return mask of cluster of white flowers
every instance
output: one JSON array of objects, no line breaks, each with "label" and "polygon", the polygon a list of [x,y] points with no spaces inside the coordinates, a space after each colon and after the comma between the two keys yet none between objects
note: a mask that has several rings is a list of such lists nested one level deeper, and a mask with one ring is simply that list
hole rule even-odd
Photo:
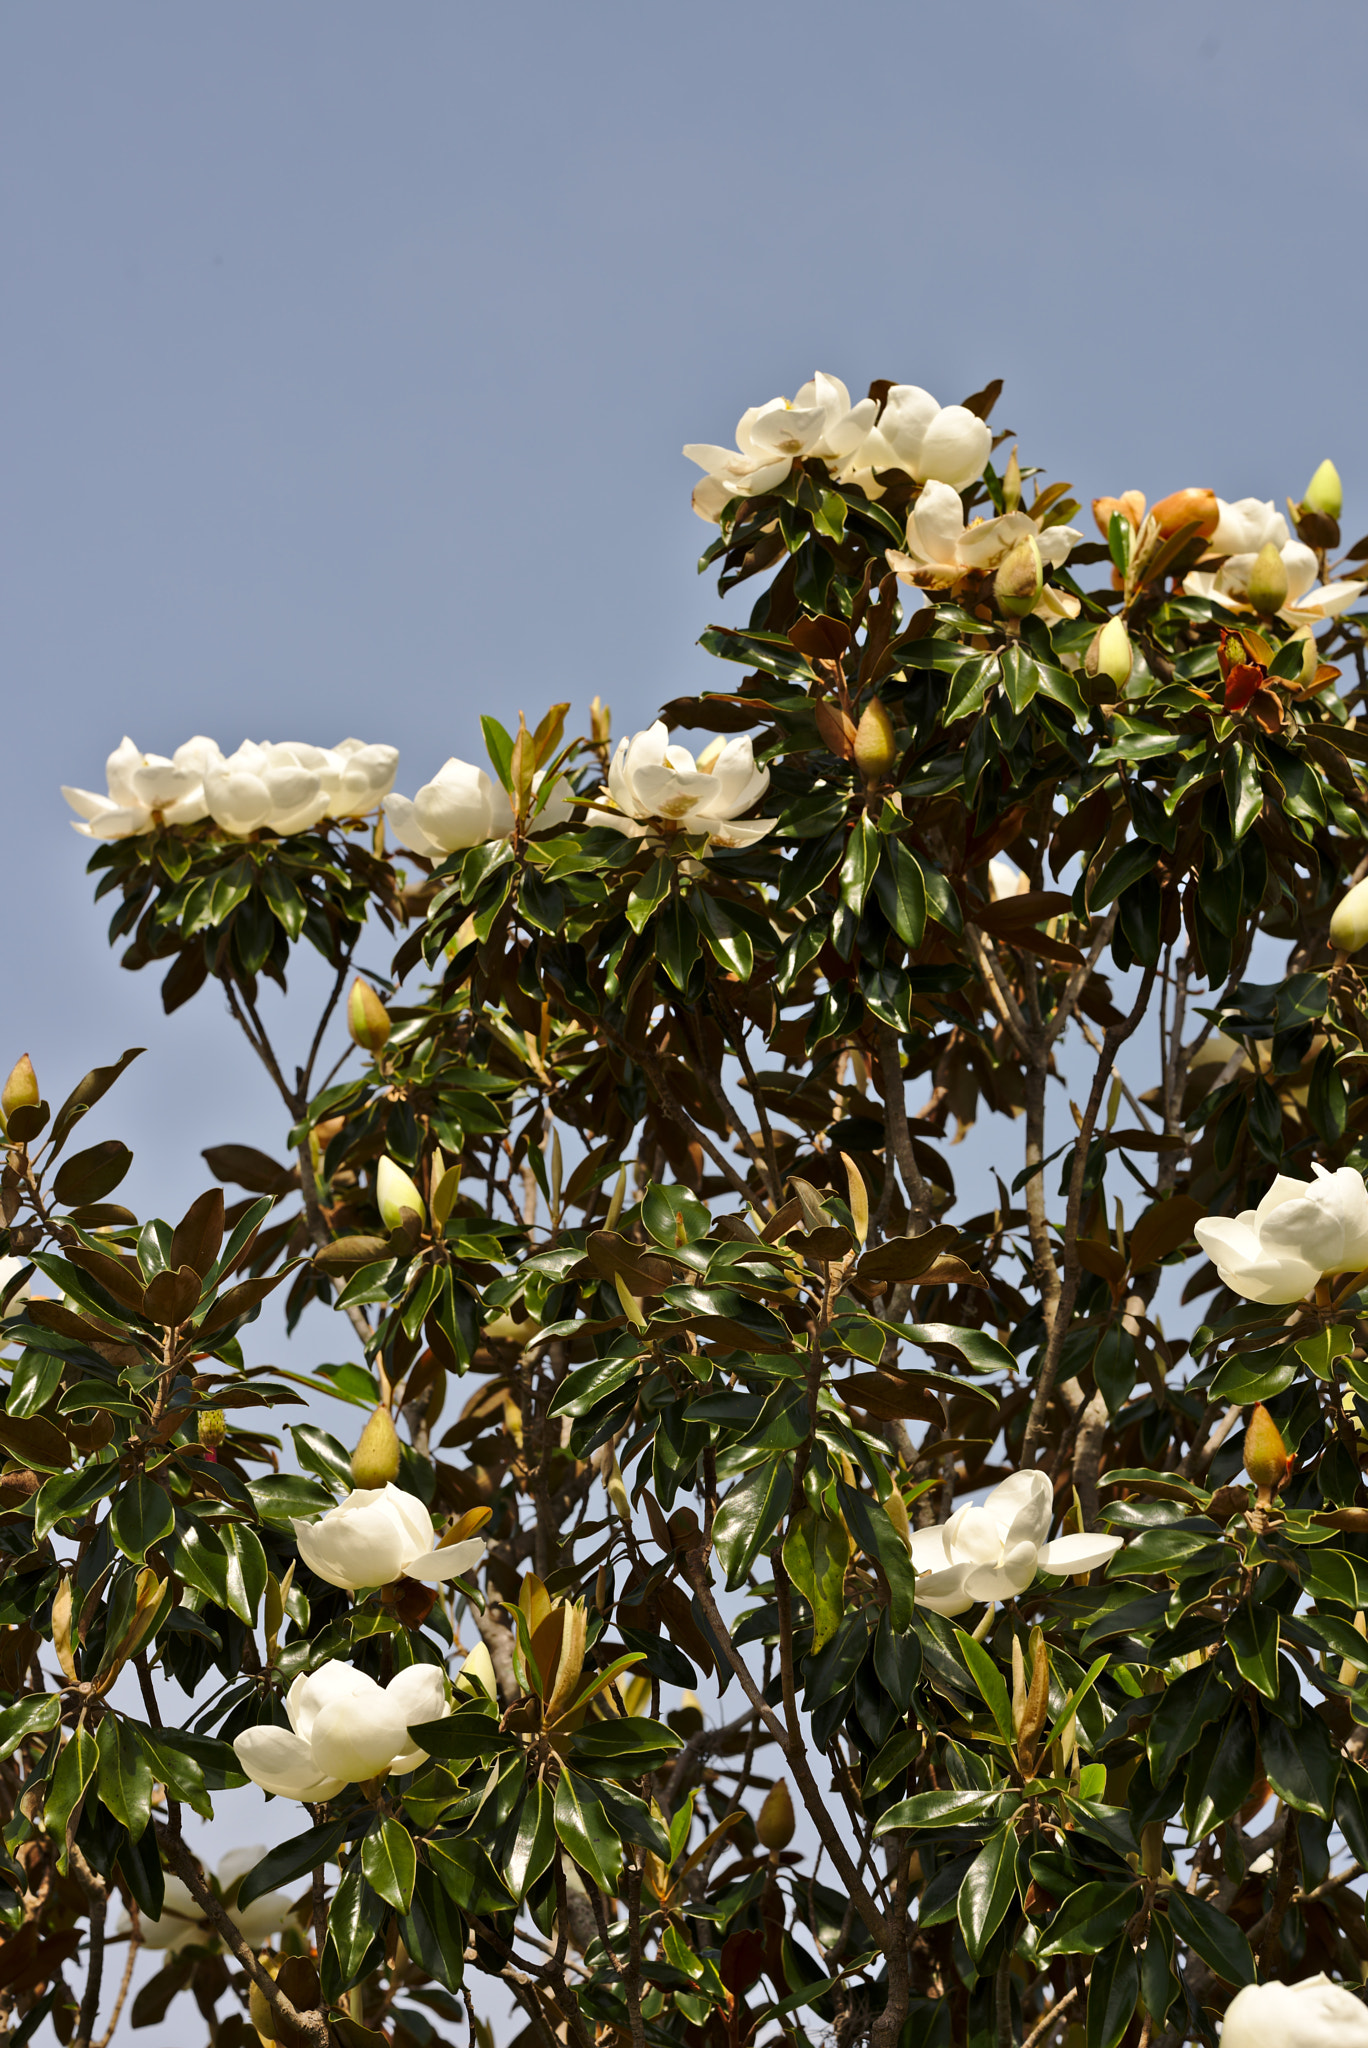
[{"label": "cluster of white flowers", "polygon": [[262,743],[246,741],[227,758],[214,740],[198,735],[177,748],[171,757],[143,753],[128,736],[107,759],[107,795],[64,786],[62,794],[78,816],[73,829],[92,839],[120,839],[149,833],[159,825],[188,825],[210,818],[223,831],[242,838],[265,827],[285,837],[311,828],[325,819],[358,818],[376,810],[392,786],[399,750],[348,739],[329,749],[298,742]]},{"label": "cluster of white flowers", "polygon": [[[1043,569],[1062,566],[1083,533],[1065,524],[1045,525],[1021,509],[966,525],[960,491],[943,482],[927,482],[909,515],[906,529],[907,553],[889,549],[886,558],[902,583],[924,587],[953,587],[970,573],[993,573],[1011,548],[1026,538],[1036,541]],[[1046,585],[1033,611],[1048,622],[1079,615],[1080,606],[1077,597]]]},{"label": "cluster of white flowers", "polygon": [[[508,794],[486,771],[452,756],[412,800],[396,793],[385,798],[384,811],[398,840],[409,850],[433,860],[511,834],[515,820]],[[568,820],[572,814],[572,794],[560,777],[535,816],[533,830],[547,830]],[[534,792],[540,793],[545,774],[534,776]]]},{"label": "cluster of white flowers", "polygon": [[988,424],[962,405],[941,406],[927,391],[914,385],[893,384],[881,403],[871,396],[852,404],[848,387],[838,378],[819,373],[790,400],[779,396],[744,413],[737,425],[737,449],[689,443],[682,453],[706,472],[693,491],[692,505],[700,517],[714,525],[730,500],[761,494],[785,482],[795,460],[809,456],[824,461],[837,481],[858,486],[873,500],[882,495],[875,472],[901,469],[918,482],[938,481],[959,490],[981,475],[991,451],[992,437]]},{"label": "cluster of white flowers", "polygon": [[1292,626],[1317,625],[1349,608],[1368,586],[1355,580],[1341,580],[1316,588],[1319,566],[1315,550],[1290,533],[1287,520],[1271,502],[1249,497],[1230,503],[1218,497],[1219,521],[1207,545],[1207,558],[1220,558],[1215,567],[1193,569],[1184,579],[1186,593],[1241,605],[1247,601],[1249,581],[1260,552],[1270,543],[1277,549],[1287,576],[1287,599],[1279,615]]}]

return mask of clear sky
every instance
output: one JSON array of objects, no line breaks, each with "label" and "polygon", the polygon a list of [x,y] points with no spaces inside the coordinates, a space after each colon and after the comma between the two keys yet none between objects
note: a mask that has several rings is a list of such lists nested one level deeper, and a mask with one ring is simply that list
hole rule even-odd
[{"label": "clear sky", "polygon": [[1211,482],[1223,495],[1297,493],[1326,452],[1345,474],[1347,535],[1368,523],[1368,447],[1362,391],[1365,273],[1354,252],[1367,184],[1362,94],[1368,13],[1352,0],[1087,4],[1087,0],[990,0],[959,8],[880,0],[695,0],[691,6],[327,2],[188,7],[175,0],[7,8],[0,29],[0,355],[4,390],[0,546],[8,822],[3,931],[9,986],[0,1064],[28,1045],[50,1092],[129,1042],[153,1048],[108,1111],[140,1144],[132,1196],[171,1209],[204,1179],[194,1154],[247,1114],[266,1143],[277,1123],[211,994],[166,1024],[152,977],[122,974],[107,950],[57,784],[102,785],[103,758],[125,731],[158,752],[189,736],[391,740],[403,749],[399,787],[410,792],[451,752],[478,755],[477,712],[604,695],[622,728],[714,669],[693,643],[719,602],[693,566],[707,533],[689,510],[684,440],[727,440],[740,410],[827,368],[859,390],[875,375],[921,382],[947,403],[1003,374],[998,421],[1083,495]]},{"label": "clear sky", "polygon": [[1297,494],[1326,453],[1345,476],[1347,539],[1368,527],[1368,445],[1363,394],[1366,11],[1359,0],[986,1],[954,7],[907,0],[636,0],[185,5],[183,0],[29,2],[0,16],[0,633],[3,637],[6,993],[0,1072],[27,1047],[50,1094],[132,1042],[151,1046],[90,1134],[123,1133],[139,1151],[129,1199],[173,1216],[205,1182],[197,1148],[235,1135],[278,1149],[283,1123],[210,993],[167,1022],[152,977],[123,974],[108,951],[57,785],[103,786],[103,758],[124,732],[159,752],[190,736],[391,740],[408,794],[452,752],[478,758],[478,713],[604,696],[622,730],[716,673],[693,643],[718,606],[693,564],[708,535],[690,511],[683,441],[727,441],[739,412],[825,368],[858,390],[879,375],[919,383],[950,403],[1000,374],[1024,456],[1093,494],[1209,483],[1224,496]]}]

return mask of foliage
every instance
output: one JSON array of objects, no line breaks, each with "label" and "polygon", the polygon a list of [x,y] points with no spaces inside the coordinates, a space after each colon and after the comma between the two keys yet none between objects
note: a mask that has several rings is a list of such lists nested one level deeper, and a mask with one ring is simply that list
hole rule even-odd
[{"label": "foliage", "polygon": [[[188,1989],[228,2045],[257,2038],[413,2044],[477,2035],[481,1977],[502,1978],[534,2042],[1003,2044],[1084,2027],[1088,2046],[1205,2040],[1238,1985],[1368,1964],[1358,1873],[1368,1867],[1367,1274],[1328,1274],[1305,1301],[1262,1306],[1236,1297],[1194,1250],[1194,1223],[1254,1208],[1276,1175],[1367,1164],[1368,989],[1328,921],[1368,862],[1363,623],[1212,585],[1213,520],[1099,500],[1100,543],[1038,544],[1078,509],[997,438],[962,514],[1029,515],[1028,552],[938,577],[902,551],[924,481],[804,452],[758,497],[728,501],[702,565],[760,590],[749,619],[702,635],[740,681],[665,707],[674,728],[754,739],[771,827],[740,845],[664,812],[637,833],[613,822],[607,713],[567,745],[562,706],[533,732],[485,722],[510,828],[440,859],[389,850],[376,822],[324,817],[297,834],[160,820],[94,855],[130,968],[168,959],[167,1009],[219,982],[287,1110],[286,1160],[226,1140],[205,1155],[218,1182],[175,1227],[110,1202],[132,1155],[114,1139],[73,1151],[76,1128],[134,1055],[87,1075],[53,1116],[19,1068],[7,1089],[5,1411],[0,1418],[0,1763],[3,1995],[18,2037],[95,2038],[112,1900],[155,1927],[171,1872],[208,1923],[137,1996],[135,2025]],[[308,1801],[292,1837],[225,1893],[187,1851],[182,1809],[207,1817],[246,1777],[233,1738],[287,1723],[286,1691],[333,1662],[387,1685],[415,1664],[447,1674],[446,1711],[412,1736],[427,1762]],[[488,1543],[471,1576],[346,1589],[309,1570],[294,1533],[352,1488],[349,1446],[287,1413],[304,1388],[398,1423],[397,1478],[445,1534]],[[1040,1467],[1061,1532],[1121,1538],[1107,1568],[946,1614],[916,1597],[929,1531],[968,1493]],[[256,1000],[307,940],[337,975],[306,1061],[289,1077]],[[304,1373],[253,1362],[253,1319],[278,1288],[288,1315],[343,1313],[364,1359]],[[352,1063],[320,1075],[320,1050],[368,918],[400,939],[379,1003],[355,1005]],[[945,1142],[987,1112],[1019,1135],[1020,1162],[962,1199]],[[251,1947],[231,1916],[276,1887],[301,1894],[275,1949]],[[1238,1482],[1256,1403],[1290,1459],[1284,1481]],[[1307,500],[1292,515],[1325,576],[1335,519]],[[1051,1149],[1047,1096],[1073,1113]],[[383,1160],[412,1197],[379,1200]]]}]

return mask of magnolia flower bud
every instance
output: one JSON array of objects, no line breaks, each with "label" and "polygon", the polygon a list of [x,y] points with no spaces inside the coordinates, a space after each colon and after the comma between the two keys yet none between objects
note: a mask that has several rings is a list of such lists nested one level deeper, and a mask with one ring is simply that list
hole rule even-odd
[{"label": "magnolia flower bud", "polygon": [[1287,602],[1289,584],[1287,569],[1275,541],[1267,541],[1258,552],[1249,574],[1246,593],[1251,606],[1264,617],[1274,617]]},{"label": "magnolia flower bud", "polygon": [[756,1823],[756,1834],[762,1845],[771,1852],[778,1853],[788,1846],[795,1831],[795,1817],[791,1797],[785,1780],[781,1779],[772,1786],[761,1807]]},{"label": "magnolia flower bud", "polygon": [[1038,541],[1034,535],[1026,535],[1014,543],[1002,558],[994,580],[994,596],[999,612],[1006,617],[1021,618],[1029,614],[1040,600],[1044,582],[1043,563]]},{"label": "magnolia flower bud", "polygon": [[210,1449],[217,1449],[224,1441],[226,1434],[226,1419],[224,1411],[219,1407],[200,1411],[197,1423],[197,1435],[200,1445]]},{"label": "magnolia flower bud", "polygon": [[1220,508],[1215,493],[1209,489],[1189,487],[1171,494],[1153,507],[1150,516],[1155,520],[1161,537],[1167,538],[1195,522],[1199,530],[1199,537],[1205,540],[1213,537],[1220,519]]},{"label": "magnolia flower bud", "polygon": [[382,1489],[397,1479],[400,1467],[400,1444],[390,1412],[380,1403],[363,1430],[351,1459],[351,1470],[355,1488],[369,1490]]},{"label": "magnolia flower bud", "polygon": [[1360,882],[1348,891],[1336,908],[1330,921],[1329,934],[1331,944],[1336,950],[1348,953],[1358,952],[1368,941],[1368,880]]},{"label": "magnolia flower bud", "polygon": [[1022,493],[1022,479],[1017,450],[1014,448],[1003,473],[1001,486],[1002,496],[1002,508],[1005,513],[1011,513],[1019,507]]},{"label": "magnolia flower bud", "polygon": [[1117,690],[1122,689],[1130,677],[1133,664],[1132,649],[1124,619],[1119,616],[1109,619],[1099,631],[1088,648],[1084,663],[1085,673],[1090,677],[1102,676],[1114,684]]},{"label": "magnolia flower bud", "polygon": [[854,759],[866,786],[871,788],[886,779],[897,757],[895,730],[887,709],[879,698],[873,697],[867,705],[860,718],[854,742]]},{"label": "magnolia flower bud", "polygon": [[394,1231],[402,1228],[405,1211],[412,1212],[420,1226],[426,1220],[426,1207],[417,1186],[407,1173],[385,1154],[380,1160],[377,1173],[377,1202],[383,1222],[388,1230]]},{"label": "magnolia flower bud", "polygon": [[348,998],[347,1021],[349,1032],[355,1044],[362,1049],[373,1054],[382,1051],[391,1034],[392,1024],[384,1004],[368,983],[358,977],[354,982]]},{"label": "magnolia flower bud", "polygon": [[1291,1461],[1284,1441],[1273,1418],[1265,1406],[1261,1403],[1255,1406],[1246,1428],[1244,1455],[1245,1468],[1256,1485],[1261,1503],[1271,1501],[1272,1495],[1285,1479]]},{"label": "magnolia flower bud", "polygon": [[25,1053],[13,1067],[0,1093],[0,1110],[7,1121],[19,1107],[35,1107],[41,1102],[41,1093],[29,1055]]},{"label": "magnolia flower bud", "polygon": [[1334,464],[1327,458],[1317,467],[1303,495],[1303,505],[1337,522],[1342,513],[1343,496],[1341,480]]}]

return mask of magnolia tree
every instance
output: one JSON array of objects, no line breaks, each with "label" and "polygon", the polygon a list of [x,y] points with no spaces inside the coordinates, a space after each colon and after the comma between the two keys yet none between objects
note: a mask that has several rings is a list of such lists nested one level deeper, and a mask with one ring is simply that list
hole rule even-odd
[{"label": "magnolia tree", "polygon": [[[169,759],[118,748],[104,794],[69,791],[127,968],[159,967],[168,1012],[213,987],[257,1054],[282,1104],[280,1157],[226,1139],[204,1155],[216,1183],[179,1220],[141,1219],[113,1200],[131,1153],[77,1128],[135,1055],[95,1068],[51,1111],[27,1056],[7,1080],[0,1510],[0,1996],[12,2037],[89,2044],[196,2003],[218,2045],[490,2042],[489,1979],[528,2048],[833,2042],[895,2048],[1208,2044],[1363,2044],[1368,1850],[1368,1111],[1356,1085],[1368,1062],[1368,798],[1362,582],[1341,572],[1338,479],[1327,461],[1288,510],[1199,488],[1095,499],[1096,539],[991,421],[997,386],[944,408],[918,387],[823,377],[742,417],[735,447],[692,447],[720,590],[753,590],[751,616],[702,635],[737,677],[615,744],[603,707],[569,740],[564,704],[514,733],[487,717],[488,769],[452,760],[408,799],[390,747],[186,743]],[[260,1003],[301,944],[324,956],[332,988],[287,1055]],[[302,1370],[263,1363],[255,1317],[272,1294],[311,1347],[352,1361]],[[224,1856],[234,1792],[250,1781],[281,1802],[276,1847]],[[956,1186],[948,1144],[990,1116],[1002,1166]],[[329,1072],[320,1052],[340,1008],[351,1043]],[[140,1947],[164,1958],[126,2007]]]}]

